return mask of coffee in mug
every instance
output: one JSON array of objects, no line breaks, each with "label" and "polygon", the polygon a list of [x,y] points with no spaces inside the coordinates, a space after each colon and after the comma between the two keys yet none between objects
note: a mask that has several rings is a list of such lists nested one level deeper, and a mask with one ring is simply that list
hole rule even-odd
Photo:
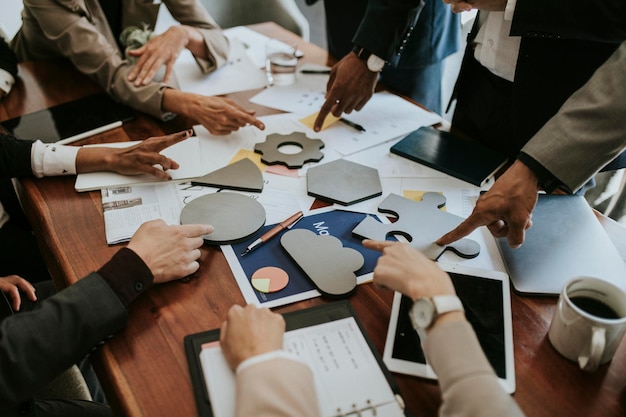
[{"label": "coffee in mug", "polygon": [[626,294],[623,290],[608,282],[600,279],[588,277],[581,277],[572,280],[565,284],[559,298],[549,331],[548,337],[554,348],[565,357],[578,363],[581,369],[588,371],[594,371],[598,366],[611,360],[626,331]]}]

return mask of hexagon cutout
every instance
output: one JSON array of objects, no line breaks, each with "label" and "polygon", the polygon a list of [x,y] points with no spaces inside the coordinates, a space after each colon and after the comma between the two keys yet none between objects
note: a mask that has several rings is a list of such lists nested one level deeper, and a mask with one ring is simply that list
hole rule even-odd
[{"label": "hexagon cutout", "polygon": [[372,198],[382,195],[382,188],[379,175],[376,169],[342,159],[310,168],[307,172],[307,189],[308,195],[313,196],[322,200],[347,206]]}]

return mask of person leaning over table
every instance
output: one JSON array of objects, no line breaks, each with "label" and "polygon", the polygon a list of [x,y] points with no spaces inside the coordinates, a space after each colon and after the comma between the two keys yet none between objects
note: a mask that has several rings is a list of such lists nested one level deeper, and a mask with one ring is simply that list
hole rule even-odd
[{"label": "person leaning over table", "polygon": [[[502,388],[495,373],[484,354],[472,327],[466,319],[449,275],[421,253],[407,244],[388,241],[384,242],[365,240],[363,246],[383,252],[374,270],[374,283],[401,292],[416,301],[426,297],[453,297],[461,307],[433,318],[429,325],[419,330],[424,351],[429,363],[437,374],[442,393],[442,404],[438,414],[443,417],[481,416],[485,417],[524,416],[517,404]],[[267,417],[297,416],[316,417],[320,415],[312,373],[309,367],[283,350],[284,318],[266,309],[258,309],[253,305],[242,307],[235,304],[229,311],[220,331],[220,343],[228,364],[236,373],[236,417],[253,415]]]},{"label": "person leaning over table", "polygon": [[[34,286],[20,276],[11,275],[0,277],[0,415],[79,416],[111,416],[110,410],[104,405],[83,401],[55,400],[36,400],[34,395],[67,369],[84,358],[93,347],[112,334],[122,329],[125,324],[128,304],[154,282],[159,283],[186,276],[197,270],[203,235],[211,232],[213,227],[204,225],[168,226],[159,220],[142,225],[126,248],[122,249],[96,273],[91,274],[65,290],[55,294],[50,281],[39,282]],[[113,171],[128,175],[147,173],[162,179],[170,178],[164,170],[179,168],[177,163],[158,152],[191,136],[191,130],[166,136],[150,138],[129,148],[83,148],[20,140],[10,135],[0,134],[0,176],[7,177],[57,175],[99,171]],[[36,289],[47,298],[37,300]],[[159,243],[164,241],[172,243],[165,246]]]},{"label": "person leaning over table", "polygon": [[[389,13],[393,6],[389,1],[385,4],[377,0],[324,0],[328,49],[330,54],[341,61],[334,66],[332,83],[328,85],[328,99],[332,101],[336,93],[338,98],[357,97],[370,97],[378,80],[395,92],[411,98],[420,104],[437,113],[442,114],[442,83],[444,59],[458,50],[461,44],[461,28],[460,17],[440,0],[426,1],[417,18],[409,24],[410,32],[406,34],[395,32]],[[367,54],[374,54],[381,62],[394,61],[389,65],[379,68],[370,69],[367,63],[371,58]],[[409,15],[404,9],[413,7],[414,0],[402,4],[395,13],[403,18]],[[392,47],[378,44],[380,39],[386,39],[387,32],[394,34],[389,41]],[[319,0],[306,0],[307,5],[313,4]],[[361,101],[355,98],[355,102]]]},{"label": "person leaning over table", "polygon": [[[196,124],[201,124],[213,134],[228,134],[248,124],[264,129],[263,123],[254,116],[254,112],[246,109],[226,98],[205,96],[181,91],[168,84],[173,66],[180,52],[186,47],[192,52],[204,73],[215,70],[226,63],[229,44],[219,27],[198,0],[164,0],[163,3],[180,24],[171,27],[164,33],[153,37],[142,47],[129,54],[137,64],[125,57],[124,47],[117,42],[123,30],[132,26],[153,30],[161,3],[142,0],[24,0],[21,27],[10,43],[20,60],[41,60],[64,57],[70,60],[78,70],[95,80],[115,99],[133,108],[161,119],[167,120],[177,114],[186,116]],[[164,79],[161,83],[153,78],[162,65],[166,67]]]},{"label": "person leaning over table", "polygon": [[[386,65],[393,67],[397,66],[425,5],[426,0],[369,0],[358,28],[352,40],[356,49],[346,54],[331,69],[324,102],[314,123],[314,130],[319,132],[329,112],[339,118],[342,114],[360,110],[372,97],[381,72]],[[335,34],[335,28],[331,27],[329,35]],[[334,17],[328,17],[329,23]]]},{"label": "person leaning over table", "polygon": [[516,161],[499,177],[488,191],[478,199],[472,214],[456,228],[437,240],[438,244],[445,245],[464,237],[480,226],[486,225],[495,237],[507,237],[510,247],[520,247],[524,242],[525,230],[532,226],[532,213],[537,202],[537,192],[542,189],[549,192],[559,189],[571,193],[579,189],[603,167],[626,149],[626,40],[601,67],[595,72],[587,83],[570,97],[559,110],[533,137],[523,148]]},{"label": "person leaning over table", "polygon": [[[568,98],[586,83],[595,71],[612,55],[626,38],[626,3],[622,0],[598,0],[590,8],[588,0],[470,0],[442,0],[451,5],[453,11],[478,10],[474,26],[470,31],[461,69],[452,94],[456,102],[450,130],[480,142],[514,159],[526,143],[553,117]],[[611,162],[603,171],[615,170],[626,167],[626,153]]]}]

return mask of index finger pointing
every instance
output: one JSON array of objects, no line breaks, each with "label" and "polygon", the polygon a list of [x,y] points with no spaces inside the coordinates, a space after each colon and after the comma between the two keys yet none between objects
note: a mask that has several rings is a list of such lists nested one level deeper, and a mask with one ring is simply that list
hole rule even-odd
[{"label": "index finger pointing", "polygon": [[157,152],[161,152],[160,151],[185,140],[192,136],[193,130],[189,129],[181,132],[179,132],[162,137],[148,139],[149,143],[145,143],[143,144],[146,150]]},{"label": "index finger pointing", "polygon": [[396,241],[379,241],[367,239],[366,239],[362,241],[363,246],[367,247],[367,248],[379,251],[383,251],[385,248],[393,245],[399,243]]},{"label": "index finger pointing", "polygon": [[475,230],[479,226],[483,225],[476,221],[474,217],[471,216],[465,220],[458,226],[438,239],[435,243],[441,246],[449,244],[458,240],[468,235]]}]

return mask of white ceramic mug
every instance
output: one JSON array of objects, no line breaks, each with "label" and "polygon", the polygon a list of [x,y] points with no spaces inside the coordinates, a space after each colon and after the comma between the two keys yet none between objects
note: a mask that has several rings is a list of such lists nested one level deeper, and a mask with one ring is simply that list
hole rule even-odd
[{"label": "white ceramic mug", "polygon": [[549,339],[554,348],[565,357],[578,363],[581,369],[588,371],[594,371],[601,365],[611,360],[626,330],[626,293],[622,290],[609,282],[595,278],[587,277],[581,277],[571,280],[565,284],[559,298],[549,331]]}]

